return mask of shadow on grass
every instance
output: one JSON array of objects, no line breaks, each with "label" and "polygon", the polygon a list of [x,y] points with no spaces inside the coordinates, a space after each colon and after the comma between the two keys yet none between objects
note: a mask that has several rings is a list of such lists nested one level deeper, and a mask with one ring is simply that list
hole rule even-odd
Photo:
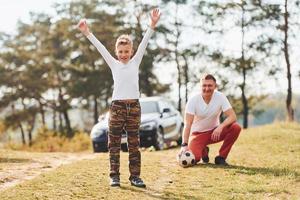
[{"label": "shadow on grass", "polygon": [[30,159],[14,158],[4,158],[0,157],[0,163],[23,163],[32,162],[32,160]]},{"label": "shadow on grass", "polygon": [[141,193],[142,192],[152,198],[154,199],[171,200],[169,199],[176,200],[188,199],[190,200],[199,199],[199,197],[196,198],[195,196],[185,194],[179,193],[181,194],[170,193],[172,192],[160,191],[156,190],[149,187],[146,188],[146,189],[131,187],[133,186],[123,186],[119,189],[123,190],[127,190],[133,192]]},{"label": "shadow on grass", "polygon": [[300,173],[296,172],[298,171],[291,170],[287,168],[283,168],[261,167],[251,167],[232,165],[226,166],[222,166],[211,164],[199,164],[194,167],[209,168],[222,168],[228,170],[235,170],[235,173],[251,175],[256,175],[258,174],[272,176],[292,176],[296,178],[299,178]]}]

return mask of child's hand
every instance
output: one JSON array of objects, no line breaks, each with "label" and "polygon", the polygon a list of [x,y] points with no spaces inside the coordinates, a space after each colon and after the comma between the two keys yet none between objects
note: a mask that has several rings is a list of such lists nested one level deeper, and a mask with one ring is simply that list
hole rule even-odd
[{"label": "child's hand", "polygon": [[156,8],[152,10],[150,15],[151,19],[151,25],[150,25],[152,29],[154,29],[157,23],[160,18],[161,13],[160,12],[158,8]]},{"label": "child's hand", "polygon": [[86,22],[86,19],[81,19],[77,25],[77,28],[86,36],[90,34],[90,32],[88,26]]}]

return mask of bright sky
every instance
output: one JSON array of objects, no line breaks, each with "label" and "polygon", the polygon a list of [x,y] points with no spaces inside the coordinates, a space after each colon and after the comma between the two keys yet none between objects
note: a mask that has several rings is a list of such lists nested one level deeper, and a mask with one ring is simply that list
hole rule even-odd
[{"label": "bright sky", "polygon": [[50,7],[55,3],[67,2],[69,0],[0,0],[0,30],[1,32],[12,33],[15,31],[17,22],[19,20],[26,22],[30,21],[29,20],[29,13],[30,11],[37,12],[41,12],[52,13],[53,11],[54,10]]},{"label": "bright sky", "polygon": [[[29,16],[30,11],[37,12],[43,12],[52,14],[53,12],[52,4],[57,3],[67,2],[71,0],[0,0],[0,32],[12,33],[13,34],[16,28],[17,21],[21,19],[24,23],[29,21]],[[269,91],[272,93],[279,91],[286,93],[287,84],[286,83],[286,75],[284,72],[281,77],[279,82],[275,83],[276,82],[270,83]],[[300,82],[299,77],[293,76],[293,92],[300,94]],[[298,73],[300,69],[299,63],[295,57],[291,58],[294,68],[294,74]],[[165,80],[162,82],[169,82],[173,80],[173,76],[168,77],[163,77]],[[236,43],[236,39],[234,35],[234,37],[228,37],[233,39],[232,43]],[[167,69],[166,73],[158,73],[161,74],[172,74]],[[276,3],[277,0],[265,0],[266,2],[271,1]],[[165,71],[161,67],[159,70],[160,72]],[[284,68],[285,70],[285,65]]]}]

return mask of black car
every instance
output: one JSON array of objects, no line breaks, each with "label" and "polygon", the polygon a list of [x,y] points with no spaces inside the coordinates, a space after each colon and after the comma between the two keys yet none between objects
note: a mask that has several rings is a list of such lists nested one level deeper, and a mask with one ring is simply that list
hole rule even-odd
[{"label": "black car", "polygon": [[[181,135],[183,127],[183,120],[181,114],[174,107],[171,102],[161,97],[148,97],[140,99],[141,109],[141,123],[139,132],[140,138],[140,147],[148,147],[153,146],[157,150],[161,150],[165,148],[166,144],[168,144],[172,141],[176,141],[179,145],[181,142]],[[92,138],[94,152],[107,152],[107,145],[108,123],[109,113],[107,113],[100,117],[98,122],[93,128],[91,132],[91,140]],[[121,147],[123,151],[127,151],[127,143],[126,132],[122,133]]]}]

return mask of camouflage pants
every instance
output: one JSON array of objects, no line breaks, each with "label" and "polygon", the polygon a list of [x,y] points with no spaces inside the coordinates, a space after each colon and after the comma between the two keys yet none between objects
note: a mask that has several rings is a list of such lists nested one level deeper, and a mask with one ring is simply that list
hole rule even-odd
[{"label": "camouflage pants", "polygon": [[141,155],[139,149],[139,137],[138,132],[140,124],[141,113],[140,104],[138,100],[129,103],[121,100],[116,100],[112,102],[110,107],[109,126],[109,138],[108,142],[110,162],[110,177],[119,176],[120,162],[120,151],[122,132],[126,131],[127,135],[127,140],[129,155],[129,163],[130,179],[134,177],[140,177],[141,159]]}]

